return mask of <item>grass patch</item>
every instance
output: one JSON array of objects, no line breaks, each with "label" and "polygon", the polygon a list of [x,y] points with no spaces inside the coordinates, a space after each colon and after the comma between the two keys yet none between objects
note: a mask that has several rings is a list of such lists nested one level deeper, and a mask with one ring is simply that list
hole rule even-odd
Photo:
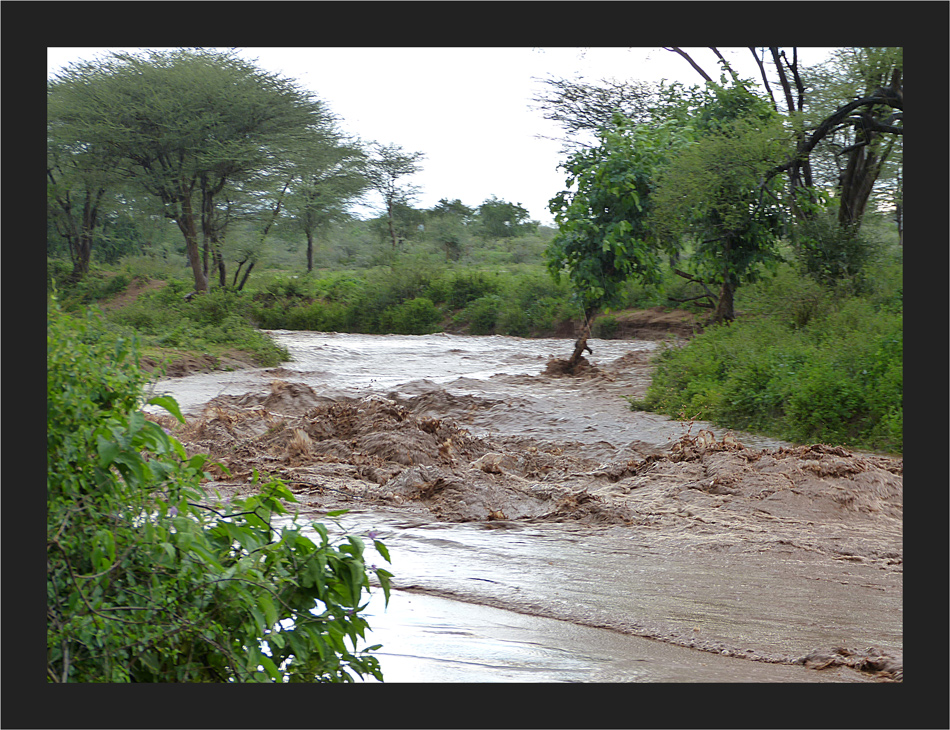
[{"label": "grass patch", "polygon": [[140,336],[146,348],[177,349],[200,354],[225,355],[234,349],[249,354],[257,365],[271,367],[290,359],[286,349],[276,345],[270,337],[256,329],[253,323],[249,296],[239,292],[214,289],[189,301],[184,298],[191,289],[190,282],[172,281],[160,290],[144,294],[127,306],[109,313],[108,320],[116,325],[136,331]]}]

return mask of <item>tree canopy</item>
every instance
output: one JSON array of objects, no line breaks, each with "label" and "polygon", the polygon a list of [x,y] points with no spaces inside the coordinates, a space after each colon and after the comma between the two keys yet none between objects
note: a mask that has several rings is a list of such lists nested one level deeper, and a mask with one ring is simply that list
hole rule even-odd
[{"label": "tree canopy", "polygon": [[[557,93],[542,99],[550,117],[571,130],[587,129],[597,119],[596,145],[571,153],[564,165],[568,188],[550,201],[560,231],[548,247],[548,265],[553,274],[567,273],[587,312],[613,304],[623,283],[633,277],[647,284],[657,284],[662,256],[667,255],[676,273],[703,286],[705,294],[690,298],[714,309],[713,322],[733,319],[732,295],[741,282],[754,280],[762,266],[775,262],[777,236],[794,228],[789,215],[808,223],[831,199],[843,228],[856,229],[885,162],[898,150],[902,132],[901,49],[842,49],[825,70],[821,95],[809,89],[807,81],[819,78],[799,68],[796,50],[751,49],[762,74],[764,93],[758,91],[753,80],[741,78],[714,47],[721,71],[718,82],[681,48],[668,48],[685,58],[706,82],[704,86],[630,84],[626,89],[598,88],[565,81],[553,86]],[[815,180],[811,156],[826,148],[834,152],[833,179]],[[650,95],[648,108],[625,105]],[[857,259],[847,266],[822,270],[851,271]],[[603,113],[612,106],[615,114],[608,123]],[[770,57],[774,76],[767,73],[765,59]],[[834,135],[843,135],[841,143],[828,145]],[[852,241],[850,233],[835,240]]]},{"label": "tree canopy", "polygon": [[164,214],[176,223],[183,234],[197,292],[208,289],[208,273],[200,254],[201,236],[206,248],[214,242],[214,215],[218,197],[228,185],[249,189],[269,178],[280,177],[296,151],[332,126],[332,118],[324,104],[291,80],[263,71],[230,51],[222,53],[196,49],[182,49],[138,55],[114,52],[104,60],[73,64],[50,82],[48,112],[50,135],[78,149],[112,159],[123,178],[161,201]]}]

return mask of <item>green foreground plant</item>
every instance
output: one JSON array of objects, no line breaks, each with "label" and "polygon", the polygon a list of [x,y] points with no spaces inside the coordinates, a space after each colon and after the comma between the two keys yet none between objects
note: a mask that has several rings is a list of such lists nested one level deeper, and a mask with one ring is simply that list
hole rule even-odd
[{"label": "green foreground plant", "polygon": [[[363,592],[370,589],[368,570],[373,570],[388,602],[391,572],[366,566],[363,541],[355,535],[334,546],[324,525],[313,522],[314,542],[294,517],[278,528],[273,522],[295,498],[283,483],[255,478],[259,493],[212,507],[202,486],[206,455],[187,456],[182,444],[140,411],[146,375],[137,367],[136,341],[110,336],[97,317],[76,318],[63,313],[53,299],[48,308],[47,679],[51,682],[273,682],[354,681],[354,675],[383,678],[374,647],[357,648],[369,626],[360,613],[365,607]],[[148,400],[183,420],[174,399],[158,396]],[[374,539],[374,548],[388,562],[386,545]]]}]

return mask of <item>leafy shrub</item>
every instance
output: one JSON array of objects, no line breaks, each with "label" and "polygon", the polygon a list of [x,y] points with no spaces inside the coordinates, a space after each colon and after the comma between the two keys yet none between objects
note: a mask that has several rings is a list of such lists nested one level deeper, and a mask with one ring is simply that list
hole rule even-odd
[{"label": "leafy shrub", "polygon": [[455,272],[449,277],[445,276],[434,280],[430,283],[426,291],[426,296],[434,302],[443,302],[451,309],[462,309],[471,302],[485,295],[497,293],[499,288],[497,279],[476,271],[477,272]]},{"label": "leafy shrub", "polygon": [[469,334],[478,335],[493,334],[498,316],[504,302],[501,296],[497,294],[490,294],[479,298],[471,303],[458,315],[457,319],[469,323]]},{"label": "leafy shrub", "polygon": [[[101,272],[91,271],[83,278],[76,282],[71,282],[72,272],[71,266],[66,267],[63,262],[58,262],[49,267],[47,272],[48,292],[55,285],[62,308],[67,311],[75,311],[81,307],[103,299],[108,299],[126,290],[131,282],[131,277],[122,273],[111,275],[105,275]],[[64,277],[64,271],[68,271]]]},{"label": "leafy shrub", "polygon": [[[681,348],[670,348],[659,355],[653,380],[643,401],[632,404],[676,416],[704,418],[731,428],[748,429],[799,442],[821,441],[899,453],[902,449],[903,374],[902,319],[899,313],[886,312],[866,298],[851,297],[823,302],[820,316],[804,318],[792,311],[737,321],[731,325],[711,328]],[[763,301],[756,305],[764,310],[772,309],[776,303]],[[789,292],[780,289],[775,296],[782,301]]]},{"label": "leafy shrub", "polygon": [[594,323],[593,330],[595,336],[602,339],[613,339],[617,337],[620,325],[616,317],[609,315],[605,315],[598,318]]},{"label": "leafy shrub", "polygon": [[799,224],[798,257],[805,272],[815,280],[825,284],[834,284],[848,280],[860,285],[863,281],[866,267],[875,257],[877,253],[876,246],[856,229],[850,228],[842,228],[832,214],[826,213]]},{"label": "leafy shrub", "polygon": [[255,329],[253,321],[266,328],[279,328],[282,315],[262,307],[256,307],[250,298],[242,292],[213,289],[186,302],[185,295],[191,291],[189,283],[182,281],[173,281],[157,291],[141,296],[133,303],[108,315],[111,322],[133,329],[142,336],[147,344],[191,350],[225,352],[232,349],[240,350],[251,354],[260,366],[271,367],[289,359],[289,353],[265,334]]},{"label": "leafy shrub", "polygon": [[[383,677],[373,647],[356,650],[369,625],[361,615],[364,590],[370,590],[362,540],[352,535],[337,547],[330,543],[325,525],[313,523],[318,542],[304,535],[296,519],[281,529],[273,527],[272,516],[287,513],[283,503],[296,501],[279,480],[260,485],[259,493],[212,510],[201,486],[205,455],[188,456],[178,441],[139,410],[145,376],[138,367],[135,341],[110,338],[99,321],[72,319],[53,304],[48,311],[47,638],[47,679],[51,682],[218,682],[353,681],[353,674]],[[150,400],[183,420],[174,399],[161,397]],[[378,568],[376,574],[388,600],[390,572]],[[388,561],[386,546],[375,540],[376,550]]]},{"label": "leafy shrub", "polygon": [[384,313],[383,326],[392,333],[421,335],[439,331],[442,315],[440,311],[431,300],[423,297],[417,297],[389,309]]}]

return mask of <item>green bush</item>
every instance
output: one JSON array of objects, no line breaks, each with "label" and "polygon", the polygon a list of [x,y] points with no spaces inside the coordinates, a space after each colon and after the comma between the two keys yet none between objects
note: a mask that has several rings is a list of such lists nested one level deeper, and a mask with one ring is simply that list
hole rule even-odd
[{"label": "green bush", "polygon": [[609,315],[604,315],[596,319],[593,328],[594,336],[603,339],[612,339],[616,338],[619,331],[620,325],[616,317]]},{"label": "green bush", "polygon": [[[732,428],[754,431],[799,442],[823,442],[897,453],[902,451],[903,372],[902,315],[873,304],[873,298],[816,296],[816,307],[805,317],[804,310],[782,305],[795,287],[778,286],[770,299],[763,298],[754,305],[761,314],[707,330],[681,348],[670,348],[659,355],[653,378],[645,399],[632,405],[684,418],[698,417]],[[801,288],[812,291],[808,283]]]},{"label": "green bush", "polygon": [[92,270],[82,279],[77,282],[71,282],[72,267],[61,261],[48,260],[48,270],[47,274],[48,292],[52,292],[54,285],[62,308],[67,311],[75,311],[86,305],[115,296],[127,289],[132,280],[130,276],[123,273],[107,275],[99,271]]},{"label": "green bush", "polygon": [[805,272],[816,281],[832,285],[842,282],[849,282],[860,287],[864,281],[867,266],[879,255],[878,246],[856,229],[841,228],[834,213],[824,213],[815,218],[800,223],[798,234],[798,258]]},{"label": "green bush", "polygon": [[430,283],[425,295],[437,303],[444,303],[451,309],[455,310],[463,308],[473,301],[485,295],[497,293],[499,288],[497,277],[490,277],[481,272],[453,272],[451,276],[444,276],[434,280]]},{"label": "green bush", "polygon": [[[273,516],[287,512],[282,503],[296,500],[280,481],[259,482],[259,493],[212,510],[201,487],[206,456],[188,456],[180,443],[139,410],[145,375],[138,369],[135,341],[112,338],[98,320],[69,318],[53,302],[48,311],[47,560],[47,679],[51,682],[222,682],[353,681],[353,675],[383,677],[373,653],[380,646],[356,649],[369,626],[361,614],[369,584],[363,541],[351,535],[339,546],[331,545],[325,525],[312,523],[318,542],[304,535],[296,519],[280,530],[272,525]],[[150,400],[183,420],[173,399],[161,397]],[[390,572],[377,568],[376,573],[388,601]],[[388,561],[385,545],[374,540],[377,551]]]},{"label": "green bush", "polygon": [[409,334],[420,335],[440,331],[440,323],[442,319],[442,314],[432,301],[423,297],[417,297],[390,308],[384,314],[382,322],[385,329],[390,332],[398,334]]},{"label": "green bush", "polygon": [[469,334],[476,335],[494,334],[496,322],[504,302],[501,296],[497,294],[490,294],[481,297],[471,303],[457,316],[456,320],[469,323]]},{"label": "green bush", "polygon": [[109,320],[119,325],[133,329],[142,336],[145,344],[196,351],[210,351],[223,354],[232,349],[246,352],[252,355],[258,364],[265,367],[272,367],[289,359],[289,353],[266,335],[255,328],[254,323],[266,328],[281,328],[282,314],[263,307],[256,307],[250,297],[241,292],[214,289],[186,301],[184,296],[191,291],[189,282],[173,281],[157,291],[140,296],[134,303],[109,314]]}]

